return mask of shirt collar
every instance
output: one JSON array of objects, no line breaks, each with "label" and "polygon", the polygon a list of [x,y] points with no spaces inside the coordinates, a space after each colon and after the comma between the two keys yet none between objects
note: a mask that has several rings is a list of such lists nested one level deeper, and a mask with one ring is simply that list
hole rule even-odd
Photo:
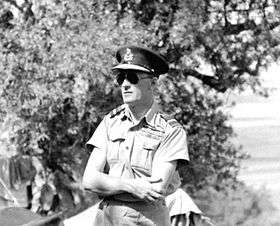
[{"label": "shirt collar", "polygon": [[148,111],[145,116],[146,122],[152,126],[156,125],[155,124],[155,117],[157,112],[158,114],[159,108],[158,104],[154,101],[153,105],[151,107]]},{"label": "shirt collar", "polygon": [[125,116],[129,118],[133,123],[135,125],[139,124],[143,119],[150,125],[153,126],[155,125],[155,116],[158,111],[159,111],[159,107],[157,103],[156,104],[155,100],[151,107],[147,112],[144,117],[139,120],[135,119],[135,118],[129,108],[127,104],[125,106]]}]

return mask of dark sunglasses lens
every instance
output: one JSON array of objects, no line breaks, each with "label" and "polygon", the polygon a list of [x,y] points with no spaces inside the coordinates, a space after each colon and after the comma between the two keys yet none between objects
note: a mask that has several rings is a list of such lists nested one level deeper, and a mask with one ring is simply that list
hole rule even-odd
[{"label": "dark sunglasses lens", "polygon": [[137,84],[139,81],[139,79],[136,73],[134,72],[121,72],[116,76],[116,80],[118,85],[122,85],[122,84],[126,78],[131,84]]},{"label": "dark sunglasses lens", "polygon": [[136,73],[134,72],[128,72],[126,76],[127,80],[132,84],[137,84],[139,81],[139,79]]},{"label": "dark sunglasses lens", "polygon": [[126,76],[125,73],[121,72],[120,72],[116,77],[117,84],[120,85],[122,84]]}]

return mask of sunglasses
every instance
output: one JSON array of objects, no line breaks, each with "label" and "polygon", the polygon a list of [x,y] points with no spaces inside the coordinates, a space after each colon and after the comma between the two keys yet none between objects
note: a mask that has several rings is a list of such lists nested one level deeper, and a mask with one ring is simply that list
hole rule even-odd
[{"label": "sunglasses", "polygon": [[140,80],[148,78],[152,78],[152,76],[150,75],[143,77],[138,77],[140,76],[136,73],[138,72],[130,71],[123,71],[119,72],[116,76],[116,81],[119,86],[121,86],[123,83],[125,79],[130,82],[130,83],[134,85],[135,85],[136,83],[137,85]]}]

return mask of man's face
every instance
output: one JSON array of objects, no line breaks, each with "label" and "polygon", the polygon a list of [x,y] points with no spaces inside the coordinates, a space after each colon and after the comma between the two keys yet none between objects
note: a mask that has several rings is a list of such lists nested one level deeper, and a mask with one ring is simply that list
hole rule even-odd
[{"label": "man's face", "polygon": [[147,102],[152,98],[153,98],[152,83],[152,75],[149,74],[144,72],[137,71],[133,71],[138,78],[139,79],[137,84],[132,84],[134,83],[129,81],[130,79],[125,78],[122,84],[121,83],[121,88],[122,96],[124,103],[135,105],[139,104],[143,104]]}]

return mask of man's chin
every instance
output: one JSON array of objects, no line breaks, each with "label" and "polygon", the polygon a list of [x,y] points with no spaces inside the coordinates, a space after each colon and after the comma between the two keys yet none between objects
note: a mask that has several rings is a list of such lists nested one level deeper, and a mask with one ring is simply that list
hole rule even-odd
[{"label": "man's chin", "polygon": [[127,98],[128,99],[123,99],[123,102],[126,104],[131,104],[135,103],[135,100],[134,100]]}]

